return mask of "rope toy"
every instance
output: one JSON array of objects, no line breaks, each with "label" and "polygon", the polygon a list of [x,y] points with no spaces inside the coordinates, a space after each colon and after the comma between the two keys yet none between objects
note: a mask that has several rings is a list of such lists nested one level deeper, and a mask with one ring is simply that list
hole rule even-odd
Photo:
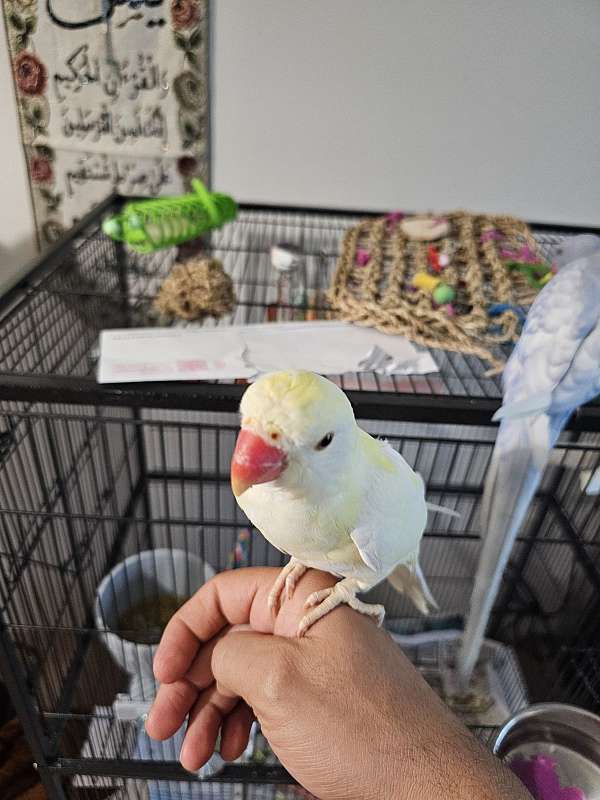
[{"label": "rope toy", "polygon": [[175,317],[189,321],[202,319],[208,316],[217,318],[232,311],[236,301],[231,278],[224,270],[220,260],[209,258],[203,258],[175,265],[163,283],[154,301],[154,309],[168,318]]},{"label": "rope toy", "polygon": [[[503,361],[496,348],[499,344],[517,341],[520,321],[514,307],[529,306],[537,294],[521,270],[508,270],[499,249],[509,247],[517,253],[526,246],[537,262],[544,261],[536,242],[526,223],[509,216],[479,215],[457,211],[432,217],[430,222],[420,215],[414,222],[404,217],[398,224],[390,225],[386,217],[364,220],[346,232],[334,276],[328,294],[330,303],[340,318],[359,324],[374,327],[386,333],[403,335],[423,346],[444,349],[476,356],[489,364],[494,372],[502,370]],[[449,254],[441,274],[431,274],[431,239],[436,236],[436,252]],[[454,293],[451,310],[448,305],[449,292],[438,294],[439,300],[447,302],[435,307],[431,293],[440,285],[447,287]],[[487,309],[494,304],[504,304],[503,310],[491,318]],[[370,255],[366,264],[364,256],[356,258],[362,250]]]}]

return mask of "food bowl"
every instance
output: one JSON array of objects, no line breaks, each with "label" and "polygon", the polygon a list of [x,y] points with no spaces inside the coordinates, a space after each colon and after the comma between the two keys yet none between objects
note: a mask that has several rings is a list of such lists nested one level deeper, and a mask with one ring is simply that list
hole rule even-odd
[{"label": "food bowl", "polygon": [[600,800],[600,717],[578,707],[554,703],[534,705],[512,717],[504,726],[498,735],[494,747],[495,754],[508,764],[525,784],[535,798],[567,798],[571,800]]},{"label": "food bowl", "polygon": [[95,607],[95,625],[100,632],[102,640],[115,660],[135,681],[130,682],[145,699],[152,699],[156,690],[152,665],[164,625],[178,606],[190,597],[216,573],[211,566],[193,554],[183,550],[165,548],[145,551],[130,556],[115,566],[103,579],[97,589]]}]

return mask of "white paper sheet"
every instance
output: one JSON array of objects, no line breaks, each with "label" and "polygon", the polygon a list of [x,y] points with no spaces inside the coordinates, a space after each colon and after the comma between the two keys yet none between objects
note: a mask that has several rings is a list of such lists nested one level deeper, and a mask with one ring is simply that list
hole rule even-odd
[{"label": "white paper sheet", "polygon": [[145,328],[102,331],[100,337],[100,357],[98,375],[98,383],[110,383],[154,381],[210,380],[253,376],[257,370],[248,366],[244,359],[245,342],[234,329],[225,327],[211,329]]},{"label": "white paper sheet", "polygon": [[[339,374],[358,371],[379,371],[386,374],[421,374],[437,371],[437,366],[428,352],[420,352],[404,337],[387,335],[370,328],[333,321],[304,322],[272,324],[266,323],[237,328],[248,345],[247,359],[260,373],[285,368],[310,370],[324,374]],[[391,366],[394,371],[385,371]]]},{"label": "white paper sheet", "polygon": [[375,371],[383,375],[424,374],[437,371],[437,366],[429,353],[420,351],[403,337],[386,335],[372,329],[334,321],[271,323],[242,326],[227,326],[212,328],[158,328],[102,331],[100,343],[99,383],[118,382],[247,378],[265,372],[281,369],[304,369],[331,375],[362,371]]}]

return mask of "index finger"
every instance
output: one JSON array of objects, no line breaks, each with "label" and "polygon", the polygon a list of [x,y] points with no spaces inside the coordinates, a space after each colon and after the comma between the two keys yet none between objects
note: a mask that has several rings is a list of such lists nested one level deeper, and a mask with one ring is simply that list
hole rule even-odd
[{"label": "index finger", "polygon": [[213,639],[225,626],[249,623],[253,602],[257,594],[271,585],[278,570],[271,568],[250,568],[219,573],[204,585],[175,613],[164,630],[154,661],[154,675],[160,683],[172,683],[184,677],[192,663],[201,644]]}]

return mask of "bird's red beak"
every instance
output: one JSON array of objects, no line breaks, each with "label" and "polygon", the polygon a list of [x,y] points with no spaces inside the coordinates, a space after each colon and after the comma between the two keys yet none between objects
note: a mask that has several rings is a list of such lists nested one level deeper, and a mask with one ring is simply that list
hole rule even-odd
[{"label": "bird's red beak", "polygon": [[282,449],[269,445],[265,440],[255,433],[246,429],[241,429],[236,442],[231,465],[231,483],[234,494],[238,497],[252,485],[272,481],[282,473],[286,466],[286,455]]}]

